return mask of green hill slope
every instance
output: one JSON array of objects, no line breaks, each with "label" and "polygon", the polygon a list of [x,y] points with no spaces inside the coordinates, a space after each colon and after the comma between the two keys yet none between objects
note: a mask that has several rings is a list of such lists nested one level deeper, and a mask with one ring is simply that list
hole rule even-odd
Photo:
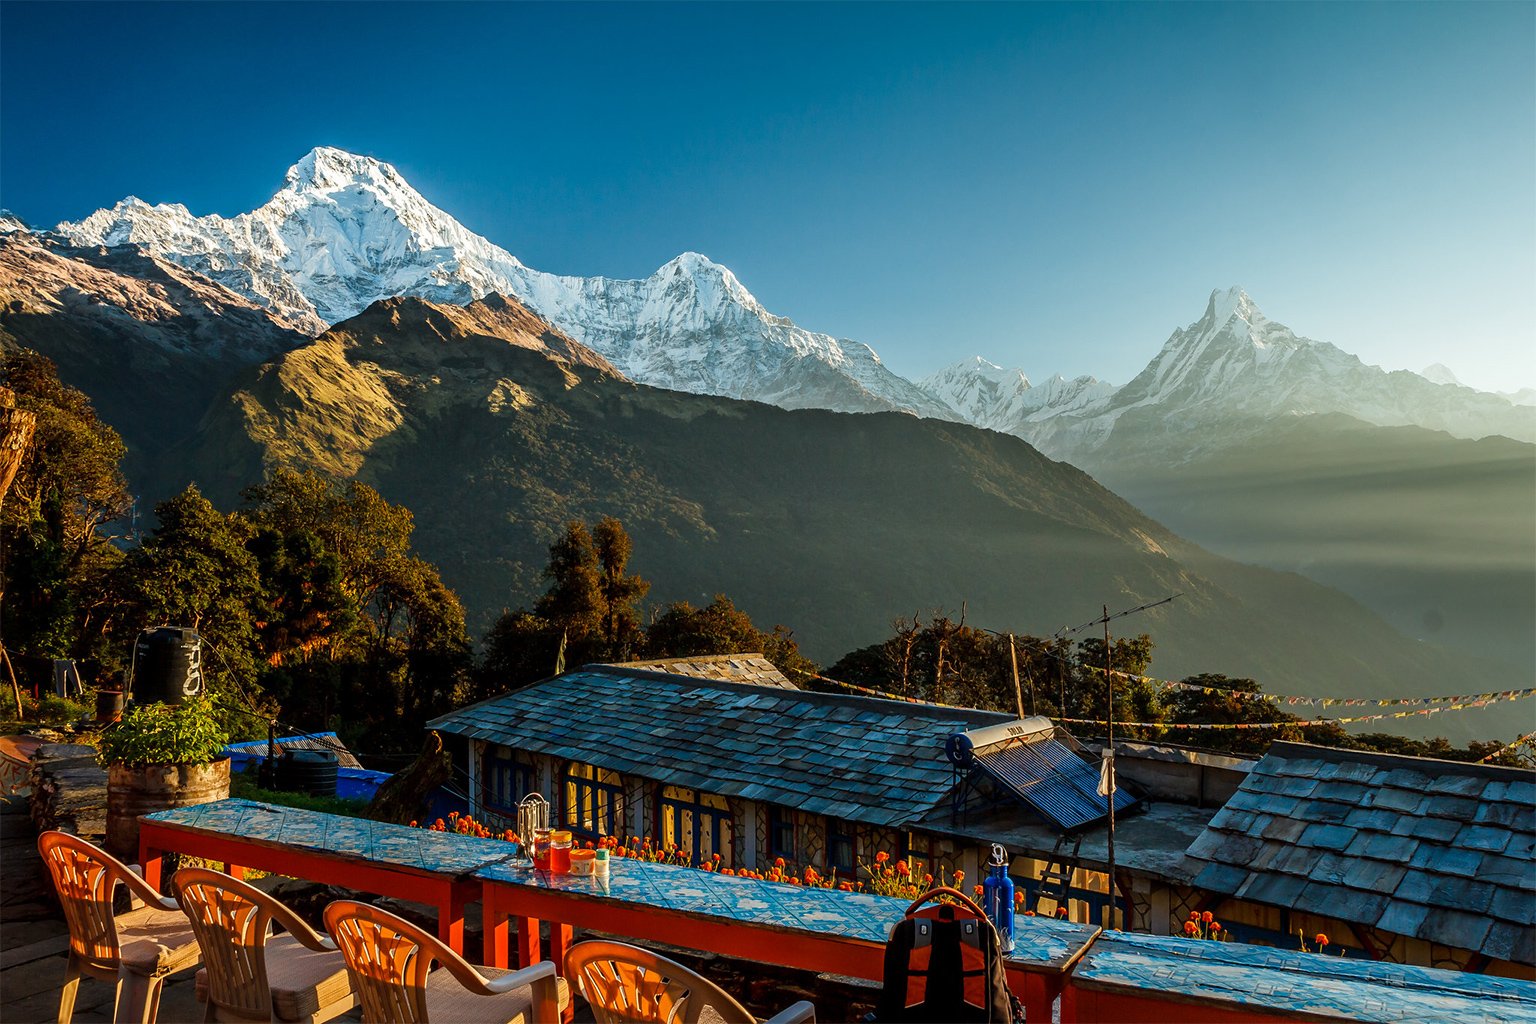
[{"label": "green hill slope", "polygon": [[1271,691],[1360,696],[1447,692],[1492,684],[1492,676],[1431,646],[1411,642],[1350,598],[1301,577],[1238,565],[1192,546],[1071,466],[1051,461],[1019,438],[896,414],[854,415],[796,410],[639,387],[589,360],[574,343],[420,300],[389,300],[256,371],[208,415],[195,442],[171,456],[161,487],[178,486],[182,474],[227,499],[273,463],[357,476],[416,512],[418,541],[482,626],[501,608],[532,601],[549,541],[566,518],[613,514],[623,519],[637,541],[633,568],[654,581],[653,600],[701,600],[724,590],[760,622],[789,624],[810,656],[827,660],[885,636],[892,617],[964,604],[973,623],[1045,633],[1093,617],[1104,603],[1115,609],[1182,592],[1185,597],[1125,624],[1155,635],[1159,675],[1214,671],[1258,677]]}]

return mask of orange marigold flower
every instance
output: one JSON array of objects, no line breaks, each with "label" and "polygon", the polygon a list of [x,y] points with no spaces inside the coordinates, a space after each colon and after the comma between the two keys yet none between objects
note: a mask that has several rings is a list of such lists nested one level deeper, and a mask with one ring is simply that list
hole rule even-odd
[{"label": "orange marigold flower", "polygon": [[958,885],[965,877],[965,871],[956,869],[953,874],[954,883]]},{"label": "orange marigold flower", "polygon": [[1024,911],[1024,916],[1028,917],[1032,917],[1036,916],[1035,911],[1031,910]]},{"label": "orange marigold flower", "polygon": [[1189,921],[1198,921],[1199,917],[1199,912],[1192,910],[1189,914]]},{"label": "orange marigold flower", "polygon": [[897,861],[896,872],[903,877],[909,876],[910,869],[906,861]]},{"label": "orange marigold flower", "polygon": [[890,855],[884,851],[880,851],[875,854],[875,863],[880,864],[884,864],[890,859]]},{"label": "orange marigold flower", "polygon": [[974,895],[979,898],[984,895],[984,887],[981,885],[975,885],[973,888]]},{"label": "orange marigold flower", "polygon": [[1214,919],[1213,913],[1209,911],[1206,911],[1201,914],[1201,921],[1207,924],[1211,923]]},{"label": "orange marigold flower", "polygon": [[774,867],[782,869],[787,865],[784,857],[777,857],[774,862]]},{"label": "orange marigold flower", "polygon": [[933,877],[931,873],[925,873],[922,878],[923,884],[926,885],[930,885],[933,881]]},{"label": "orange marigold flower", "polygon": [[1219,922],[1213,922],[1210,927],[1210,932],[1215,933],[1219,932],[1223,929]]},{"label": "orange marigold flower", "polygon": [[1323,933],[1318,933],[1315,937],[1315,943],[1320,947],[1325,946],[1329,944],[1329,939],[1327,935]]},{"label": "orange marigold flower", "polygon": [[1196,934],[1197,930],[1196,924],[1192,921],[1186,921],[1184,925],[1184,933],[1188,936],[1192,936]]}]

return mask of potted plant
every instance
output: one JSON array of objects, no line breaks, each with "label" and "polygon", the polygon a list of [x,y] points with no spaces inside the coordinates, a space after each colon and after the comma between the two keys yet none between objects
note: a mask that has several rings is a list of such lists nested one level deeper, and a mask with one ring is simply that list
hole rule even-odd
[{"label": "potted plant", "polygon": [[152,703],[137,705],[125,711],[120,722],[104,731],[98,743],[98,760],[108,770],[107,851],[128,862],[138,858],[139,815],[228,798],[230,781],[230,761],[224,752],[229,738],[220,726],[210,700],[199,696],[180,704]]}]

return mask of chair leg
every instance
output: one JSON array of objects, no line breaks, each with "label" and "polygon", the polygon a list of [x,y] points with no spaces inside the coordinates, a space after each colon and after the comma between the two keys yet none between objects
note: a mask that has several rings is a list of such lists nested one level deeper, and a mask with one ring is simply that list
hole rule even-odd
[{"label": "chair leg", "polygon": [[75,955],[72,951],[67,958],[66,972],[61,994],[58,1015],[58,1024],[71,1024],[74,1007],[81,979],[81,972]]},{"label": "chair leg", "polygon": [[117,1005],[114,1012],[114,1024],[155,1024],[161,988],[163,979],[120,969]]}]

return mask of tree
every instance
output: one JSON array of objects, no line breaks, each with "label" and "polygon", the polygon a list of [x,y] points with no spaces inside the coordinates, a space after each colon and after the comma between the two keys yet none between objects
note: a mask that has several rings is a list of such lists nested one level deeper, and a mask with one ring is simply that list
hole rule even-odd
[{"label": "tree", "polygon": [[0,384],[13,391],[16,408],[34,417],[32,436],[17,465],[5,502],[0,507],[0,609],[8,648],[50,657],[105,655],[105,625],[101,612],[103,580],[121,556],[107,527],[124,517],[133,503],[118,465],[126,451],[118,434],[98,418],[86,395],[62,383],[51,360],[23,349],[0,358]]},{"label": "tree", "polygon": [[570,520],[549,549],[549,560],[542,574],[550,585],[531,613],[521,608],[503,613],[487,635],[478,688],[483,693],[527,684],[552,674],[562,648],[566,665],[627,660],[643,641],[638,606],[651,584],[626,572],[633,545],[620,520],[605,516],[590,532],[582,521]]},{"label": "tree", "polygon": [[814,666],[801,655],[790,631],[779,624],[766,633],[756,628],[747,614],[739,609],[724,594],[717,594],[709,605],[699,609],[684,601],[672,603],[656,617],[645,633],[645,653],[648,658],[674,658],[759,652],[794,681],[798,675],[815,670]]},{"label": "tree", "polygon": [[603,638],[609,659],[625,660],[641,638],[637,605],[650,589],[649,582],[637,576],[626,575],[627,564],[632,552],[632,542],[620,521],[612,517],[603,517],[593,529],[592,540],[598,567],[598,591],[602,604]]},{"label": "tree", "polygon": [[548,589],[535,605],[535,613],[555,630],[566,635],[568,643],[590,653],[602,632],[604,613],[604,603],[600,585],[600,572],[591,534],[583,521],[573,520],[567,523],[564,531],[549,548],[549,559],[542,577],[550,582]]},{"label": "tree", "polygon": [[1176,728],[1181,724],[1239,724],[1302,721],[1298,717],[1281,710],[1263,696],[1260,684],[1249,678],[1232,678],[1219,674],[1201,674],[1184,678],[1182,682],[1202,689],[1176,689],[1166,698],[1168,707],[1167,722],[1172,727],[1164,738],[1171,742],[1220,750],[1243,756],[1261,756],[1274,740],[1324,742],[1330,728],[1342,735],[1340,727],[1313,727],[1305,732],[1301,727],[1288,725],[1277,729],[1247,730],[1201,730]]},{"label": "tree", "polygon": [[263,634],[269,664],[268,685],[285,695],[285,707],[314,726],[327,726],[334,710],[346,707],[356,736],[376,748],[411,749],[421,723],[471,697],[472,661],[462,606],[432,564],[410,554],[413,517],[408,509],[391,503],[371,487],[357,482],[337,483],[315,473],[277,471],[263,484],[246,489],[247,518],[260,529],[251,545],[262,559],[267,614]]},{"label": "tree", "polygon": [[[165,625],[191,627],[204,638],[207,652],[204,662],[210,692],[221,707],[243,707],[260,716],[277,710],[262,703],[255,690],[259,658],[259,640],[253,611],[260,606],[263,590],[258,559],[246,548],[253,529],[241,516],[221,513],[191,484],[181,494],[156,506],[157,528],[129,553],[118,570],[116,590],[123,605],[121,619],[127,644],[140,630]],[[238,734],[250,734],[254,723],[243,717],[230,718],[228,728]]]},{"label": "tree", "polygon": [[313,472],[300,473],[279,469],[263,484],[246,489],[247,515],[254,523],[287,535],[303,532],[313,533],[338,560],[340,588],[358,605],[366,605],[389,571],[386,567],[392,560],[407,557],[414,525],[411,512],[384,499],[375,489],[355,481],[339,484]]}]

